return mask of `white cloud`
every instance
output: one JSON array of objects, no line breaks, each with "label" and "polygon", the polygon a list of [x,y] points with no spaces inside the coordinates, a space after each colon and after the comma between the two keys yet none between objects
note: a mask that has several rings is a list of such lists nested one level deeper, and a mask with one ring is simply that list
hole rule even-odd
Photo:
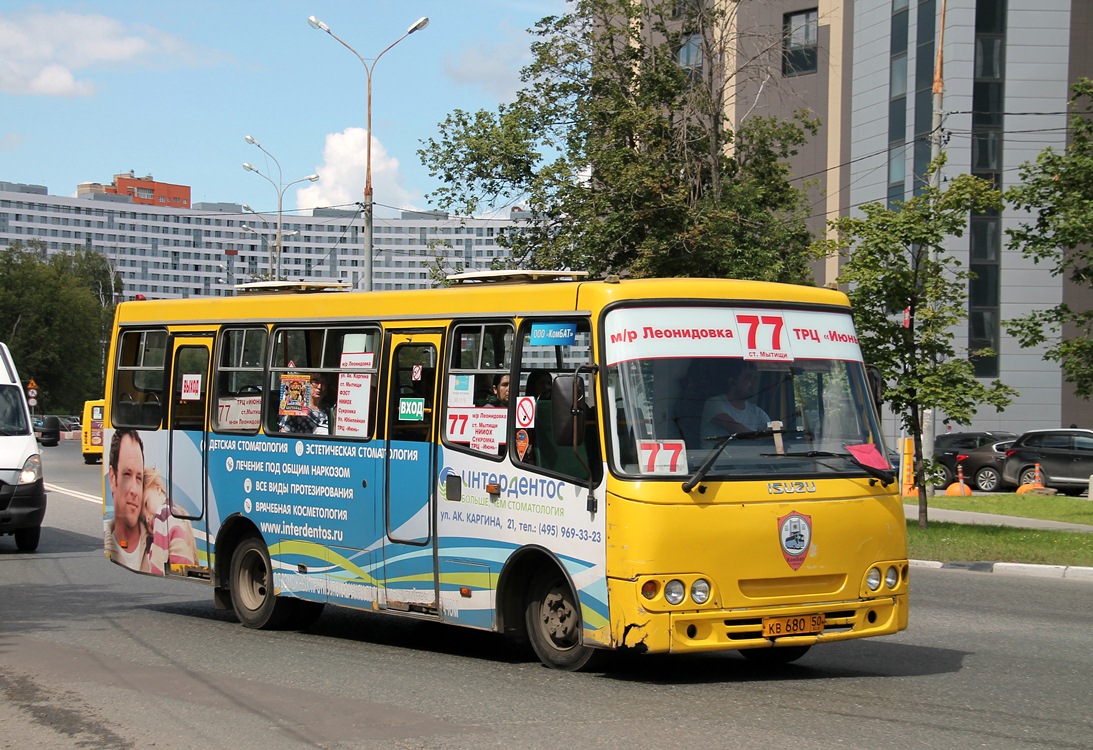
[{"label": "white cloud", "polygon": [[505,22],[501,22],[495,32],[485,39],[466,45],[459,58],[450,57],[445,60],[444,71],[448,78],[458,84],[477,88],[505,102],[512,101],[522,84],[519,77],[520,69],[532,61],[530,46],[532,38],[525,29],[517,29]]},{"label": "white cloud", "polygon": [[[327,134],[323,154],[323,163],[315,169],[321,180],[296,191],[296,208],[335,207],[349,208],[362,201],[366,175],[366,144],[367,130],[351,126],[342,132]],[[376,215],[383,215],[385,206],[408,210],[414,207],[413,195],[403,187],[398,159],[389,155],[385,148],[377,139],[372,139],[372,168],[373,199],[376,204]],[[385,213],[391,214],[389,207]]]},{"label": "white cloud", "polygon": [[97,88],[90,75],[96,69],[125,66],[162,67],[208,65],[224,59],[224,55],[214,51],[199,49],[168,33],[149,27],[128,26],[117,20],[103,15],[52,11],[0,15],[0,93],[60,97],[86,97],[94,94]]},{"label": "white cloud", "polygon": [[520,42],[513,41],[493,44],[479,45],[466,49],[458,59],[449,59],[445,61],[445,74],[455,82],[464,85],[477,87],[503,101],[512,101],[522,84],[519,77],[520,68],[531,60],[526,41]]}]

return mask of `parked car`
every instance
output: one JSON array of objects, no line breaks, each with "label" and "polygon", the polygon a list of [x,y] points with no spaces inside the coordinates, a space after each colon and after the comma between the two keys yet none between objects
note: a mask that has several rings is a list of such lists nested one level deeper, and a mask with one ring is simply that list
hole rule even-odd
[{"label": "parked car", "polygon": [[[966,454],[975,449],[1004,440],[1015,439],[1017,434],[1006,431],[969,431],[945,433],[935,436],[933,459],[942,466],[942,475],[935,486],[942,487],[947,487],[956,480],[956,471],[957,455]],[[965,467],[965,480],[969,478],[967,467]]]},{"label": "parked car", "polygon": [[965,483],[974,488],[986,492],[996,492],[1012,486],[1004,482],[1002,475],[1003,467],[1006,457],[1005,452],[1012,444],[1013,440],[1006,440],[982,446],[965,453],[959,453],[956,457],[956,464],[963,469]]},{"label": "parked car", "polygon": [[1088,489],[1090,477],[1093,473],[1093,430],[1072,428],[1034,430],[1024,433],[1007,449],[1003,472],[1003,481],[1017,485],[1032,483],[1035,479],[1036,465],[1040,466],[1041,484],[1069,495],[1080,495]]}]

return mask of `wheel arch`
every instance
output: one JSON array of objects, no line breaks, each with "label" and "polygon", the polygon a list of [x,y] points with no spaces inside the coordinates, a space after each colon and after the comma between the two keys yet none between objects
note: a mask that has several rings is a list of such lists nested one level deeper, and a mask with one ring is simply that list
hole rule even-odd
[{"label": "wheel arch", "polygon": [[528,639],[524,612],[527,595],[533,580],[540,571],[548,567],[554,567],[564,576],[575,597],[580,598],[580,592],[574,585],[569,572],[554,553],[538,545],[529,545],[518,550],[507,560],[498,579],[495,630],[522,643]]},{"label": "wheel arch", "polygon": [[218,609],[232,610],[230,587],[231,561],[236,549],[243,540],[252,536],[261,539],[262,536],[257,526],[247,517],[237,513],[228,517],[221,526],[216,537],[213,562],[214,603]]}]

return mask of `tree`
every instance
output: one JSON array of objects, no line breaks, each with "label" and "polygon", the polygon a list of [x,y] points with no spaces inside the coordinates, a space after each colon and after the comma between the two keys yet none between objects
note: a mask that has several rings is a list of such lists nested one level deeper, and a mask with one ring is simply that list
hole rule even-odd
[{"label": "tree", "polygon": [[[48,257],[40,240],[31,240],[26,249],[18,241],[0,252],[0,336],[9,346],[24,378],[34,378],[39,387],[38,398],[43,410],[55,413],[80,413],[85,400],[103,396],[103,342],[108,339],[113,316],[113,301],[110,296],[111,270],[102,255],[83,249]],[[120,282],[115,282],[115,288],[120,293]]]},{"label": "tree", "polygon": [[[1044,149],[1033,163],[1024,163],[1020,169],[1021,182],[1007,192],[1006,198],[1015,208],[1030,212],[1035,219],[1008,231],[1011,246],[1036,262],[1054,263],[1053,276],[1065,275],[1073,284],[1088,289],[1093,288],[1093,119],[1093,79],[1081,78],[1072,87],[1069,123],[1070,142],[1062,153],[1050,147]],[[1075,309],[1064,303],[1006,322],[1006,329],[1024,348],[1048,343],[1044,357],[1060,364],[1065,379],[1074,385],[1076,394],[1087,399],[1093,394],[1093,309]]]},{"label": "tree", "polygon": [[[805,192],[790,183],[788,159],[816,128],[816,121],[803,116],[791,122],[751,116],[733,131],[726,120],[726,98],[733,81],[747,72],[725,68],[726,52],[742,40],[733,34],[737,4],[633,2],[629,0],[575,0],[570,14],[544,18],[534,28],[533,61],[521,72],[525,85],[514,102],[472,114],[456,109],[440,126],[440,134],[419,151],[423,164],[445,184],[430,196],[442,208],[470,215],[489,205],[522,203],[531,217],[527,226],[500,239],[511,251],[514,265],[587,270],[591,273],[624,272],[641,276],[718,276],[808,282],[811,238],[805,223],[809,210]],[[684,45],[691,45],[700,63],[688,67],[678,62]],[[769,59],[758,54],[752,66],[769,66]],[[770,44],[779,49],[779,35]]]},{"label": "tree", "polygon": [[[1016,393],[998,380],[985,384],[976,379],[970,358],[990,354],[988,350],[957,352],[954,346],[955,327],[966,320],[967,284],[972,274],[942,246],[944,237],[962,237],[969,211],[996,210],[1000,205],[1000,194],[985,181],[966,174],[952,180],[945,191],[933,186],[892,209],[878,202],[861,206],[862,217],[843,217],[830,222],[838,237],[819,244],[829,252],[840,252],[846,259],[838,282],[848,284],[862,352],[866,362],[879,368],[884,380],[882,399],[890,405],[914,440],[915,477],[919,492],[919,526],[927,527],[926,471],[922,451],[922,410],[939,408],[957,423],[968,423],[982,403],[1003,409]],[[930,166],[931,172],[942,167],[943,157]]]}]

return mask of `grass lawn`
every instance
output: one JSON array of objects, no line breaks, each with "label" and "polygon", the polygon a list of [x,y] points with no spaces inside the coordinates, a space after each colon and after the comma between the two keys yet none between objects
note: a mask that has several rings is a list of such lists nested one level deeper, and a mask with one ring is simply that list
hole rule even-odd
[{"label": "grass lawn", "polygon": [[[930,521],[926,530],[919,529],[916,519],[907,522],[909,555],[912,559],[935,560],[943,562],[1017,562],[1060,565],[1093,566],[1093,533],[1038,530]],[[930,508],[967,511],[1068,522],[1093,526],[1093,501],[1059,495],[1055,496],[1021,495],[1008,493],[995,495],[963,496],[936,495],[930,499]],[[917,505],[917,497],[904,497],[905,503]]]},{"label": "grass lawn", "polygon": [[996,526],[986,526],[930,521],[926,530],[919,529],[917,521],[909,520],[907,524],[909,558],[947,562],[1013,562],[1060,565],[1093,566],[1093,533],[1036,530]]}]

